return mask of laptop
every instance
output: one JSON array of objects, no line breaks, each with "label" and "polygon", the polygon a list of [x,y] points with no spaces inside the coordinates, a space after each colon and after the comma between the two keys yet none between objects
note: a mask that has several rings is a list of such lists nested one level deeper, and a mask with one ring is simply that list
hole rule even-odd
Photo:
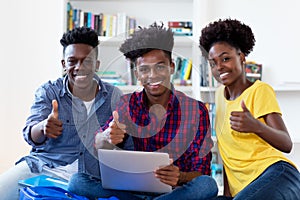
[{"label": "laptop", "polygon": [[165,166],[170,164],[169,153],[149,152],[134,151],[116,150],[112,150],[98,149],[98,155],[100,166],[100,170],[102,182],[102,187],[106,189],[122,190],[135,191],[145,192],[164,193],[170,192],[173,188],[171,186],[163,183],[155,177],[154,170],[161,166]]}]

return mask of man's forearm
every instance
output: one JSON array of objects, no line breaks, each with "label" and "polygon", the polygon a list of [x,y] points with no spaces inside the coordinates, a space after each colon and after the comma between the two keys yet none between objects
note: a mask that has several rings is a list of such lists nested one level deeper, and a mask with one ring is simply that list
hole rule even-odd
[{"label": "man's forearm", "polygon": [[33,142],[37,144],[41,144],[46,140],[46,136],[44,134],[44,121],[42,121],[32,127],[30,133],[29,132],[30,136],[30,137]]}]

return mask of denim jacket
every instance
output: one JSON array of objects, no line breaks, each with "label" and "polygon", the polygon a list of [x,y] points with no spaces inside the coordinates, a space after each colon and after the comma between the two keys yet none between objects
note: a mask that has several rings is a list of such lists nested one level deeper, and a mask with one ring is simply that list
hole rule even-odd
[{"label": "denim jacket", "polygon": [[[100,90],[95,98],[94,104],[89,114],[87,114],[86,108],[82,100],[72,95],[67,88],[68,80],[68,75],[64,78],[60,78],[55,81],[49,81],[37,89],[34,102],[31,108],[31,114],[27,119],[26,124],[23,130],[23,135],[26,142],[32,146],[30,155],[21,158],[18,162],[25,160],[29,166],[32,172],[37,173],[42,171],[42,167],[45,165],[52,168],[53,167],[62,166],[73,163],[78,158],[78,168],[79,172],[83,172],[94,175],[99,175],[99,165],[97,157],[97,153],[94,148],[94,136],[99,127],[104,125],[111,115],[122,93],[119,89],[105,82],[101,81],[97,75],[93,78],[98,82]],[[62,135],[55,139],[48,138],[43,144],[35,144],[30,137],[30,131],[33,126],[48,117],[52,110],[52,99],[56,99],[58,103],[59,117],[63,124],[63,130]]]}]

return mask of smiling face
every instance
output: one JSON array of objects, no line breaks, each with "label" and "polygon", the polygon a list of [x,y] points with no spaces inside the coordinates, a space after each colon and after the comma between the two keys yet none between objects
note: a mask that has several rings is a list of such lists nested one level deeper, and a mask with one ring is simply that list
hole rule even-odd
[{"label": "smiling face", "polygon": [[163,50],[153,50],[136,59],[136,69],[135,73],[138,79],[144,87],[148,98],[161,98],[164,94],[168,93],[171,86],[170,81],[170,77],[174,72],[174,63],[170,61],[170,60]]},{"label": "smiling face", "polygon": [[232,85],[241,81],[244,81],[246,78],[244,70],[244,66],[243,62],[245,62],[245,57],[243,53],[239,50],[225,42],[216,42],[210,49],[208,53],[208,57],[212,72],[213,76],[221,83],[226,86],[228,86]]},{"label": "smiling face", "polygon": [[90,91],[93,85],[93,79],[95,71],[99,69],[99,61],[97,61],[97,57],[96,52],[97,52],[92,46],[85,44],[72,44],[67,46],[64,53],[64,59],[62,62],[63,68],[67,71],[69,83],[69,87],[72,93],[74,93],[74,89],[81,91],[83,90]]}]

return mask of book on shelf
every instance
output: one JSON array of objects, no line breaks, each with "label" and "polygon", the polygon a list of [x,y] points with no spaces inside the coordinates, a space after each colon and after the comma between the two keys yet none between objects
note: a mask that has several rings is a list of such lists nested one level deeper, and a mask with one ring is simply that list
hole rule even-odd
[{"label": "book on shelf", "polygon": [[190,82],[192,70],[192,60],[187,58],[185,58],[178,56],[175,60],[175,66],[173,75],[171,77],[171,82],[175,84],[176,85],[189,85],[191,81]]},{"label": "book on shelf", "polygon": [[128,37],[130,35],[135,31],[136,27],[136,18],[127,16],[126,13],[104,13],[100,12],[98,13],[94,13],[76,8],[73,7],[69,1],[67,4],[67,22],[66,27],[67,31],[72,29],[76,27],[80,27],[84,26],[89,27],[93,29],[97,32],[99,36],[103,36],[112,37],[122,34],[124,37]]},{"label": "book on shelf", "polygon": [[97,32],[98,36],[100,32],[99,27],[100,18],[98,17],[100,17],[99,14],[94,14],[94,30]]},{"label": "book on shelf", "polygon": [[80,26],[80,16],[82,12],[80,9],[73,9],[73,18],[71,22],[72,24],[73,22],[73,26],[76,27]]},{"label": "book on shelf", "polygon": [[122,35],[126,35],[127,29],[126,31],[127,23],[127,17],[126,13],[122,12],[118,12],[117,15],[117,34],[118,36]]},{"label": "book on shelf", "polygon": [[200,61],[200,67],[199,65],[200,71],[200,86],[205,87],[217,87],[218,85],[218,84],[217,80],[213,77],[212,73],[211,68],[207,60],[204,56],[201,56]]},{"label": "book on shelf", "polygon": [[108,15],[102,14],[102,18],[103,16],[101,25],[102,29],[102,32],[98,33],[99,36],[106,36],[107,34],[107,21]]},{"label": "book on shelf", "polygon": [[186,72],[187,67],[189,64],[189,60],[186,58],[182,58],[182,60],[180,70],[180,77],[178,77],[182,80],[184,80],[185,70]]},{"label": "book on shelf", "polygon": [[171,28],[191,28],[192,30],[192,22],[190,21],[168,21],[168,27]]},{"label": "book on shelf", "polygon": [[103,29],[102,25],[103,21],[103,13],[100,13],[96,16],[100,16],[98,17],[100,18],[96,17],[99,19],[96,21],[98,23],[97,27],[98,25],[98,29],[96,30],[99,36],[103,35]]},{"label": "book on shelf", "polygon": [[187,80],[186,81],[190,79],[192,70],[192,60],[189,59],[187,64],[185,68],[185,70],[183,76],[183,80]]},{"label": "book on shelf", "polygon": [[84,18],[85,12],[81,10],[80,9],[79,18],[77,20],[79,21],[79,25],[80,27],[84,26]]},{"label": "book on shelf", "polygon": [[205,105],[209,113],[210,122],[211,128],[211,134],[212,136],[216,136],[215,126],[215,122],[216,108],[215,103],[212,103],[206,102]]},{"label": "book on shelf", "polygon": [[255,62],[251,61],[247,61],[245,65],[245,71],[247,79],[251,81],[252,82],[254,82],[256,80],[261,80],[262,76],[262,64],[258,64]]},{"label": "book on shelf", "polygon": [[127,79],[128,85],[137,85],[137,79],[135,75],[134,63],[132,62],[128,59],[126,61],[127,65],[126,67],[128,71],[127,72],[128,76]]},{"label": "book on shelf", "polygon": [[127,31],[127,36],[132,35],[134,32],[136,28],[136,19],[133,17],[127,17],[127,19],[128,23],[126,24],[129,24],[127,28],[128,32]]},{"label": "book on shelf", "polygon": [[106,36],[112,37],[116,36],[117,32],[117,26],[116,28],[117,24],[116,26],[117,22],[116,15],[112,14],[110,15],[109,16],[109,27],[108,25],[107,30],[109,30],[108,35]]},{"label": "book on shelf", "polygon": [[73,10],[72,6],[70,2],[68,2],[66,7],[67,11],[67,22],[66,26],[67,30],[69,30],[73,29]]},{"label": "book on shelf", "polygon": [[199,65],[200,72],[200,86],[204,87],[208,87],[209,83],[208,85],[208,63],[206,59],[202,56],[201,55],[200,62],[200,67]]},{"label": "book on shelf", "polygon": [[175,79],[179,79],[180,75],[181,66],[182,58],[178,56],[175,61],[174,73],[171,75],[171,82],[174,82]]}]

